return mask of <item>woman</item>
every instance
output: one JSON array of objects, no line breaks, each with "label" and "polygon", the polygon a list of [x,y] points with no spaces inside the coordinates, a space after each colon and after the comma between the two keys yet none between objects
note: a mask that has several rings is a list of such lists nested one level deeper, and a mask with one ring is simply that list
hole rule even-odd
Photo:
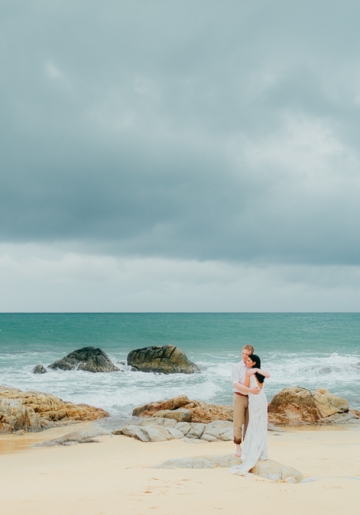
[{"label": "woman", "polygon": [[268,456],[267,423],[267,401],[263,387],[265,378],[271,377],[267,372],[261,369],[261,363],[260,359],[256,354],[249,355],[245,363],[248,369],[246,379],[244,384],[248,387],[254,387],[258,386],[261,390],[259,394],[256,395],[249,393],[249,422],[244,442],[242,453],[242,464],[231,468],[230,472],[234,474],[245,475],[254,467],[259,459],[266,460]]}]

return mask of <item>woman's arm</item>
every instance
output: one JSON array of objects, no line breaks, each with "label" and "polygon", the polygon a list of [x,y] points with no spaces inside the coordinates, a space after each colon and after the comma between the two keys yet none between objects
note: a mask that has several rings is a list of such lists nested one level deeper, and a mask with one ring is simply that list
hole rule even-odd
[{"label": "woman's arm", "polygon": [[266,371],[265,370],[256,368],[257,369],[252,369],[256,371],[255,372],[260,374],[266,378],[270,378],[270,374]]}]

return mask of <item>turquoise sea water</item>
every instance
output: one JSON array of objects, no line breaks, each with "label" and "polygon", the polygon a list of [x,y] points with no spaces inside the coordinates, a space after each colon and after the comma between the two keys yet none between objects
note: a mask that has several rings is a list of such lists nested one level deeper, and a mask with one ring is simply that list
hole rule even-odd
[{"label": "turquoise sea water", "polygon": [[[113,415],[128,416],[134,407],[143,403],[172,397],[181,394],[208,402],[231,403],[232,393],[230,377],[232,365],[240,359],[242,345],[251,343],[272,377],[265,383],[268,400],[283,387],[297,385],[309,388],[323,387],[348,399],[352,407],[360,410],[360,367],[355,366],[360,362],[360,313],[285,314],[227,313],[170,313],[127,313],[75,314],[0,314],[0,384],[27,390],[46,391],[73,402],[83,402],[105,408]],[[46,365],[81,347],[90,345],[102,348],[115,363],[124,360],[132,349],[153,345],[164,345],[169,343],[177,345],[200,367],[202,373],[190,375],[162,375],[131,372],[127,366],[119,365],[123,372],[108,374],[95,374],[78,371],[51,371],[43,375],[35,375],[30,372],[36,364]]]}]

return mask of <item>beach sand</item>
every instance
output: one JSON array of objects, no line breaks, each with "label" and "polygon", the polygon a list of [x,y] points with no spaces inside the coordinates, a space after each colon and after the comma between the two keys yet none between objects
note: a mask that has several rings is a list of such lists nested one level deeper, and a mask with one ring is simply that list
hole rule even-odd
[{"label": "beach sand", "polygon": [[246,477],[232,476],[227,469],[154,469],[150,467],[168,459],[213,454],[231,454],[235,448],[231,442],[190,444],[179,440],[157,443],[145,443],[123,436],[99,436],[100,442],[63,447],[28,448],[35,443],[54,438],[89,426],[85,423],[74,426],[49,430],[35,434],[0,436],[0,457],[1,513],[5,515],[20,514],[55,515],[146,514],[177,515],[222,513],[277,514],[360,514],[360,430],[300,430],[286,431],[279,434],[269,433],[270,458],[298,469],[307,477],[320,476],[315,482],[295,484],[269,481],[256,476]]}]

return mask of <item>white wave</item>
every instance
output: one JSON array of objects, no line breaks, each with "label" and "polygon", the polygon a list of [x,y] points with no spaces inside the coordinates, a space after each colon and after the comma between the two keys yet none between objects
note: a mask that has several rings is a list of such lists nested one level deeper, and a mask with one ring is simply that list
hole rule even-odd
[{"label": "white wave", "polygon": [[[48,374],[35,375],[31,372],[34,366],[39,363],[46,365],[59,357],[53,353],[34,352],[1,356],[0,367],[2,384],[26,390],[36,390],[52,393],[63,399],[78,403],[86,403],[104,408],[112,414],[129,416],[135,406],[184,394],[191,399],[196,399],[211,403],[232,403],[231,369],[238,358],[234,353],[224,355],[204,353],[192,359],[201,367],[202,374],[176,374],[168,375],[137,372],[133,372],[125,365],[120,367],[125,371],[106,374],[94,374],[82,371],[57,371],[48,369]],[[263,359],[263,367],[270,372],[271,378],[265,382],[268,400],[281,389],[293,385],[303,386],[311,389],[324,387],[335,393],[348,399],[352,407],[360,408],[359,388],[360,384],[360,370],[356,366],[360,360],[359,356],[334,354],[324,355],[267,353]],[[124,360],[124,355],[112,353],[112,361]]]}]

